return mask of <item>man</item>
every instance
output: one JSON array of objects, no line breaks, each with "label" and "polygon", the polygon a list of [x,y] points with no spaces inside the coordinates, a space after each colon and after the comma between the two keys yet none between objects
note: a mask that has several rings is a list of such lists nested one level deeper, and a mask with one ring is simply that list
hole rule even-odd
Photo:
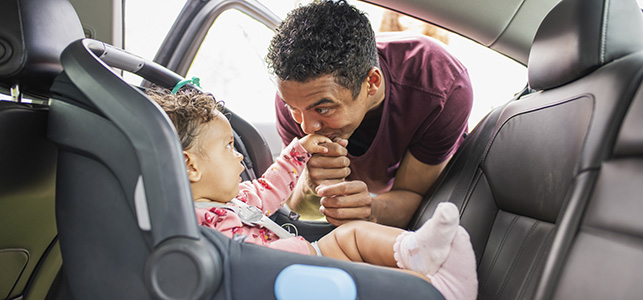
[{"label": "man", "polygon": [[313,155],[287,204],[293,209],[305,216],[319,211],[331,224],[340,225],[355,218],[401,227],[406,226],[425,194],[439,175],[463,139],[472,103],[472,91],[467,71],[439,42],[424,36],[386,35],[376,39],[368,19],[363,13],[342,0],[316,2],[293,10],[279,26],[270,46],[267,60],[277,79],[278,95],[276,101],[279,133],[285,145],[293,138],[312,133],[324,135],[337,142],[328,145],[330,151],[323,155]]}]

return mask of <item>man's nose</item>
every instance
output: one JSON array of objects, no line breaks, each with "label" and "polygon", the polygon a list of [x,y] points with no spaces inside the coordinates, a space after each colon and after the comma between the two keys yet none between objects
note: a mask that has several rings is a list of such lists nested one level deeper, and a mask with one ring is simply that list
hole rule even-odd
[{"label": "man's nose", "polygon": [[321,129],[321,123],[315,119],[303,117],[300,125],[305,134],[311,134],[315,133]]}]

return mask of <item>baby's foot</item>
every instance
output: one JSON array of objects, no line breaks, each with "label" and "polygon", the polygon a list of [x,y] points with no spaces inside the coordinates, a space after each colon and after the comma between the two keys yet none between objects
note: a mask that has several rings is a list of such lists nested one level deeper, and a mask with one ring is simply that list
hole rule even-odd
[{"label": "baby's foot", "polygon": [[443,295],[447,300],[456,299],[477,299],[478,283],[476,269],[476,261],[469,235],[463,227],[459,226],[458,230],[451,246],[451,251],[439,270],[433,275],[427,275],[433,284]]},{"label": "baby's foot", "polygon": [[400,268],[412,270],[422,274],[431,275],[435,274],[447,258],[450,252],[453,240],[458,229],[459,221],[459,213],[457,208],[453,203],[447,202],[443,202],[438,205],[431,219],[427,220],[425,224],[415,232],[405,232],[399,235],[394,246],[394,256],[397,263]]},{"label": "baby's foot", "polygon": [[457,207],[452,203],[445,202],[439,204],[432,218],[427,221],[421,228],[414,232],[404,232],[398,237],[394,246],[394,256],[400,268],[412,270],[426,275],[447,300],[456,299],[475,299],[477,295],[477,286],[476,261],[469,235],[463,227],[459,226],[459,213]]}]

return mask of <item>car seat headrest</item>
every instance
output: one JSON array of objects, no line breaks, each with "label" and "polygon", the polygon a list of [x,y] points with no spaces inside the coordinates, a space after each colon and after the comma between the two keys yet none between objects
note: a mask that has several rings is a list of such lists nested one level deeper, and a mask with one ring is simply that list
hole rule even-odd
[{"label": "car seat headrest", "polygon": [[563,0],[552,9],[542,22],[535,36],[531,49],[528,64],[528,77],[530,88],[537,90],[545,90],[560,86],[575,80],[611,61],[643,49],[643,42],[639,37],[643,36],[643,17],[640,8],[635,0],[620,0],[616,1],[602,0]]},{"label": "car seat headrest", "polygon": [[73,41],[84,37],[82,26],[76,12],[68,0],[50,0],[46,1],[32,0],[15,0],[3,2],[0,12],[0,87],[9,88],[15,85],[19,85],[20,91],[27,94],[45,97],[49,96],[49,89],[56,75],[63,71],[60,62],[60,56],[64,48]]}]

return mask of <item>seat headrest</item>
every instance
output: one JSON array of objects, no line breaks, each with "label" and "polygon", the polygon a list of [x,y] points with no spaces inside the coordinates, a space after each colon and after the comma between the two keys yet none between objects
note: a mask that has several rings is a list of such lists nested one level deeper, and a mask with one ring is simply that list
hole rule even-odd
[{"label": "seat headrest", "polygon": [[566,84],[583,76],[609,62],[632,53],[643,49],[643,16],[636,0],[563,0],[552,9],[542,22],[535,36],[530,52],[528,64],[528,77],[530,88],[537,90],[545,90]]},{"label": "seat headrest", "polygon": [[7,88],[18,84],[22,93],[39,96],[49,97],[49,89],[56,75],[63,71],[60,62],[60,56],[64,48],[73,41],[84,37],[82,26],[76,12],[68,0],[50,0],[46,1],[34,0],[15,0],[3,2],[0,12],[0,86]]}]

